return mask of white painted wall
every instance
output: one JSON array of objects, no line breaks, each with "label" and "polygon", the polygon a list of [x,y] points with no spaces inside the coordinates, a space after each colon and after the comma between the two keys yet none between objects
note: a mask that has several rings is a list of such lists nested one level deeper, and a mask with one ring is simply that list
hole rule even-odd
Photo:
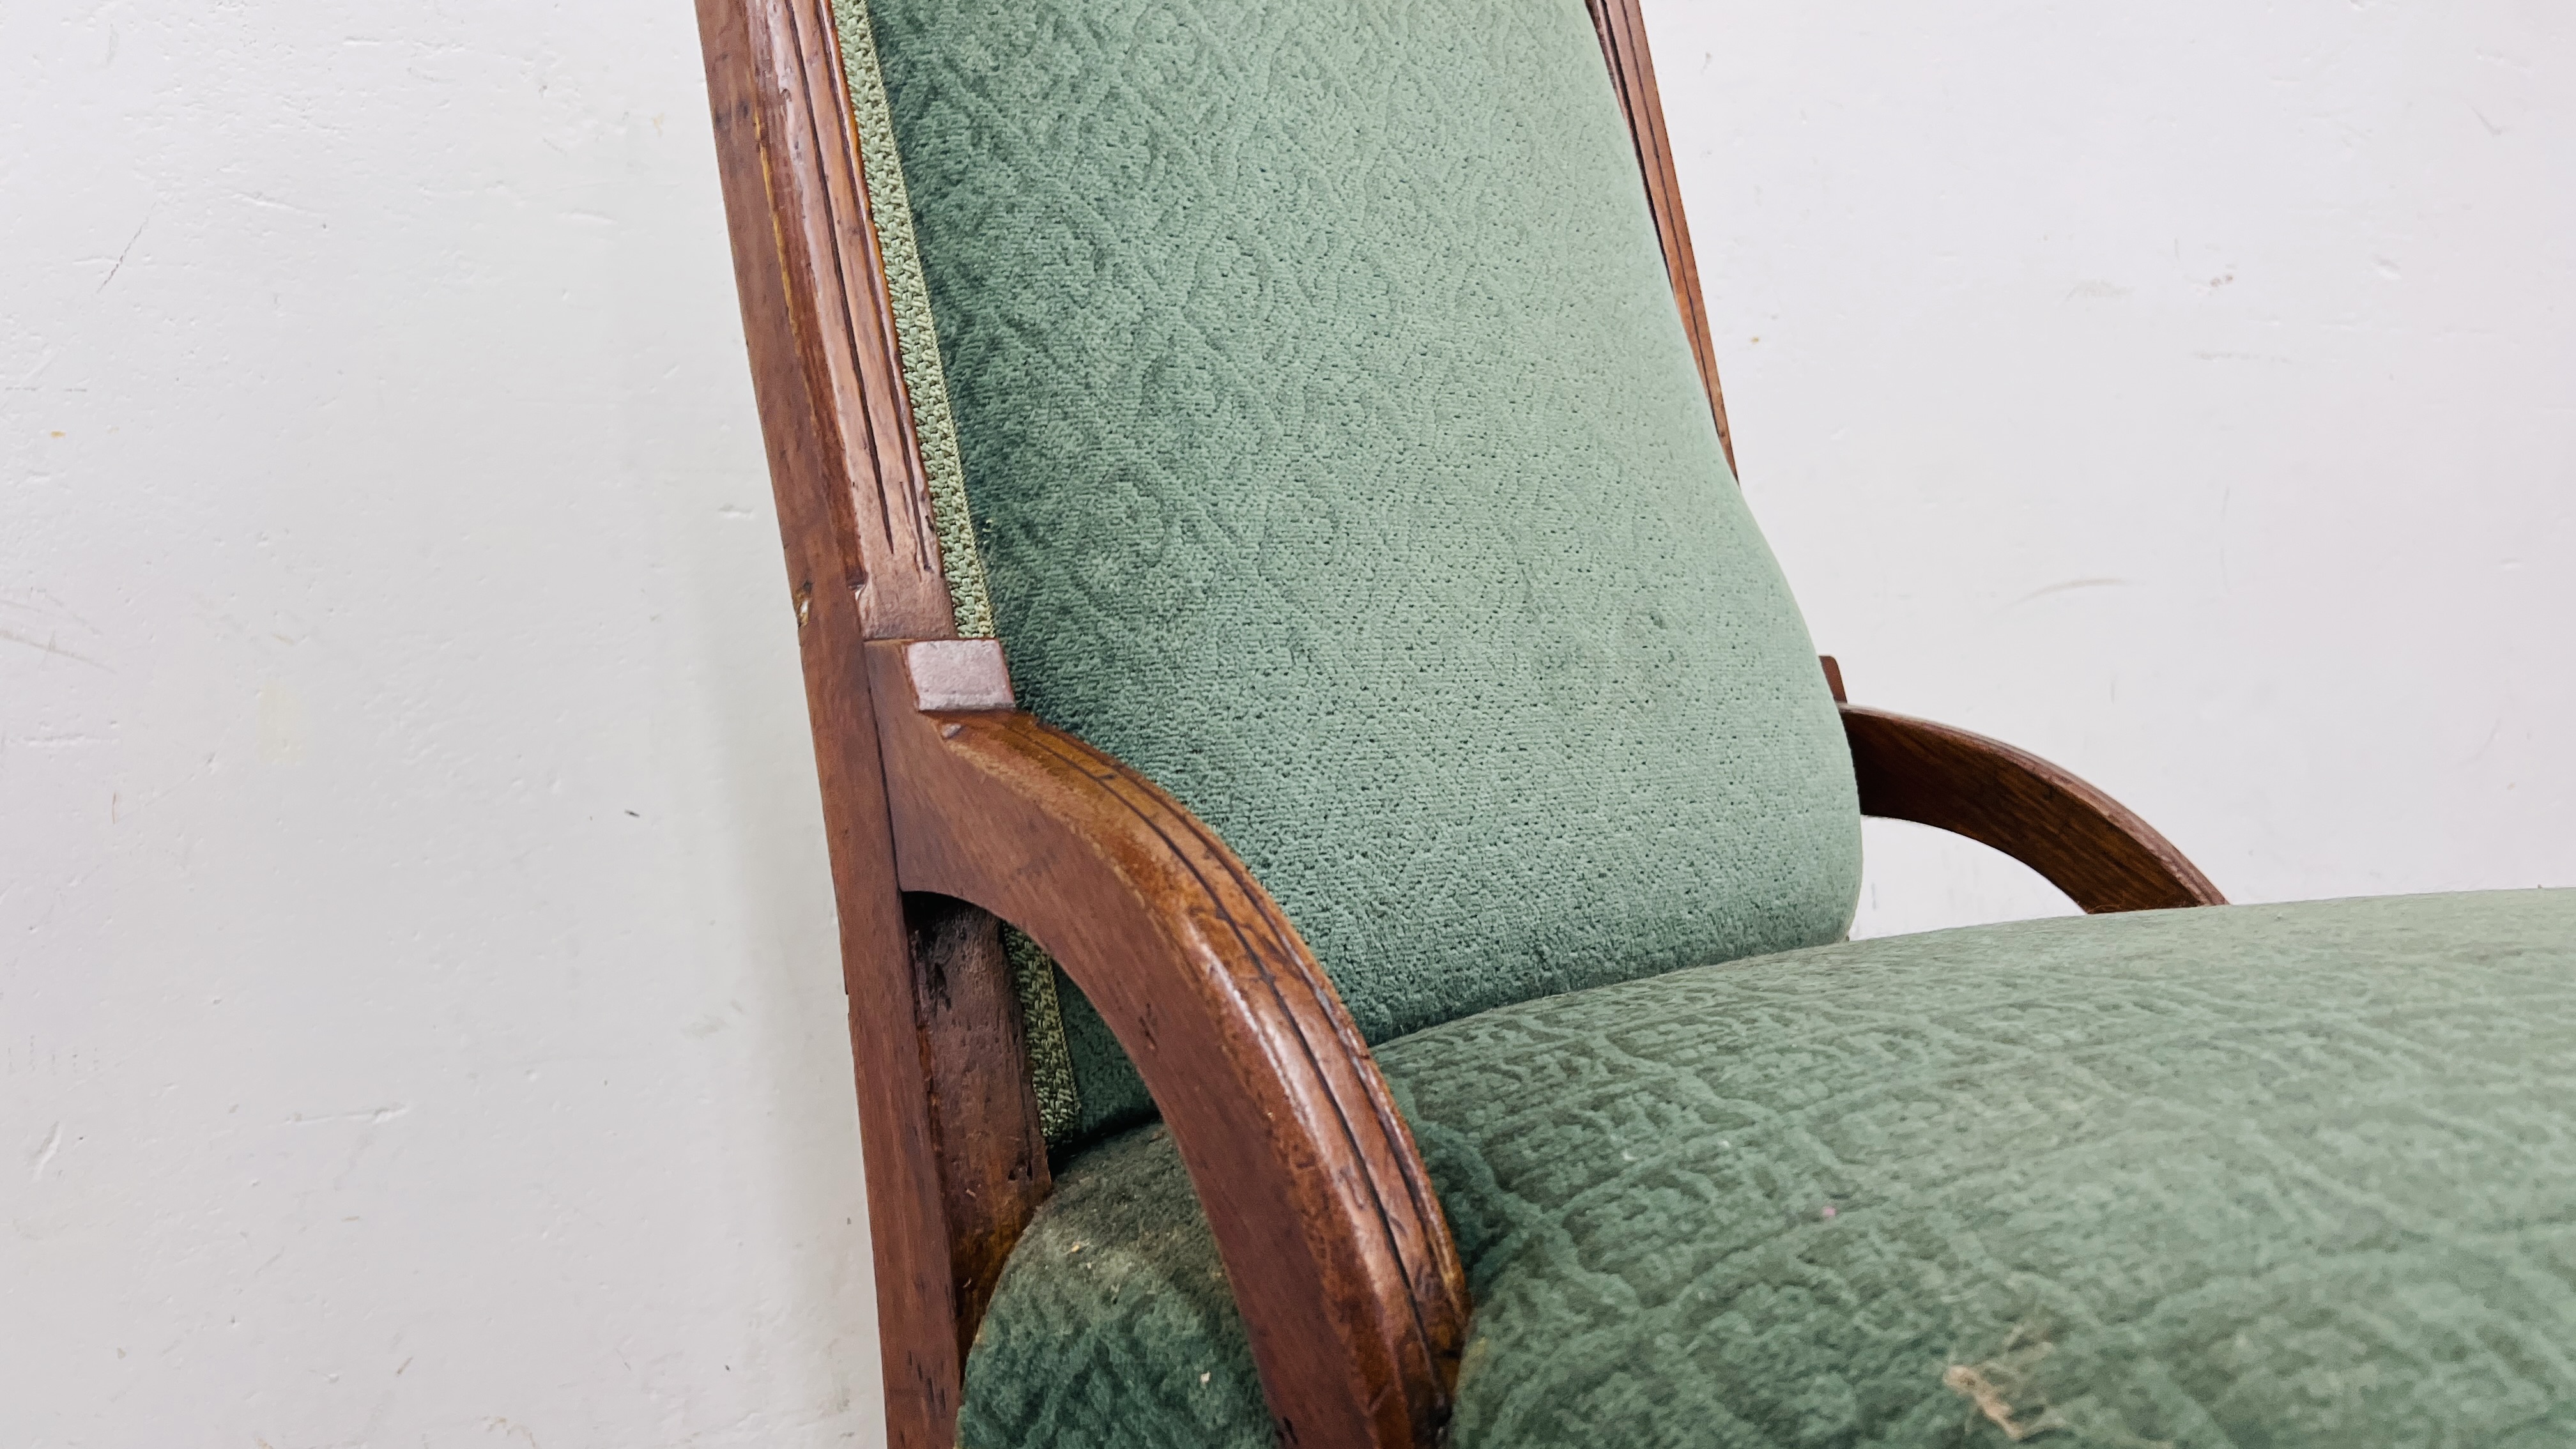
[{"label": "white painted wall", "polygon": [[846,1040],[797,661],[730,279],[691,10],[686,3],[144,4],[11,0],[0,23],[0,835],[0,1445],[318,1449],[322,1446],[800,1446],[872,1441],[878,1392]]},{"label": "white painted wall", "polygon": [[[1711,306],[1746,488],[1800,594],[1820,648],[1839,655],[1856,699],[1997,734],[2069,765],[2143,812],[2239,900],[2576,883],[2576,185],[2576,10],[2550,0],[2109,6],[2003,0],[1650,3],[1661,80]],[[1872,824],[1863,934],[2068,909],[2036,876],[1980,847],[1907,825]]]},{"label": "white painted wall", "polygon": [[[686,6],[451,0],[397,11],[330,0],[189,6],[26,0],[0,10],[0,1137],[0,1442],[41,1446],[793,1446],[875,1441],[872,1313],[817,810]],[[2241,899],[2576,881],[2576,678],[2561,631],[2576,614],[2576,261],[2576,33],[2555,4],[2080,7],[1968,0],[1921,7],[1650,3],[1752,499],[1859,697],[2005,735],[2081,768],[2159,821]],[[2044,910],[2017,867],[1874,826],[1869,930]]]}]

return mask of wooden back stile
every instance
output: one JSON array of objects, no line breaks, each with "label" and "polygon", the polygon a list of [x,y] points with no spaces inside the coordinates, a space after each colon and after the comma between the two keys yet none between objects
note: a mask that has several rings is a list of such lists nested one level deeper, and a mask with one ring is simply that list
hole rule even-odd
[{"label": "wooden back stile", "polygon": [[869,690],[864,645],[871,639],[946,639],[956,634],[827,0],[700,0],[698,11],[744,323],[783,537],[830,847],[867,1179],[887,1411],[894,1444],[948,1447],[966,1347],[1001,1258],[1047,1187],[1046,1158],[993,919],[959,902],[899,892],[875,704]]},{"label": "wooden back stile", "polygon": [[1703,295],[1638,0],[1587,0],[1636,153],[1675,298],[1730,469],[1737,465],[1720,382],[1710,321]]}]

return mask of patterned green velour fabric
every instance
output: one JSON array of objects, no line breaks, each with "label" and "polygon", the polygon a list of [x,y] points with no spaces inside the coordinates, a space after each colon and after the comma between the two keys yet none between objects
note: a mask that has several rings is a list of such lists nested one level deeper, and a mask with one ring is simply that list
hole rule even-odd
[{"label": "patterned green velour fabric", "polygon": [[[2011,1429],[2063,1449],[2366,1449],[2396,1445],[2562,1446],[2576,1442],[2576,890],[2081,917],[1836,945],[1532,1001],[1428,1029],[1378,1051],[1423,1147],[1468,1267],[1476,1304],[1454,1417],[1455,1448],[2005,1445]],[[1184,1174],[1158,1125],[1110,1139],[1072,1161],[1006,1271],[969,1362],[960,1442],[970,1449],[1133,1446],[1251,1449],[1271,1443],[1240,1325]]]},{"label": "patterned green velour fabric", "polygon": [[[997,626],[1026,706],[1138,767],[1211,823],[1282,903],[1373,1042],[1533,996],[1837,938],[1858,893],[1858,815],[1846,750],[1802,620],[1727,471],[1658,252],[1633,153],[1583,0],[868,0]],[[1147,1106],[1098,1018],[1057,978],[1084,1129],[1133,1118]]]}]

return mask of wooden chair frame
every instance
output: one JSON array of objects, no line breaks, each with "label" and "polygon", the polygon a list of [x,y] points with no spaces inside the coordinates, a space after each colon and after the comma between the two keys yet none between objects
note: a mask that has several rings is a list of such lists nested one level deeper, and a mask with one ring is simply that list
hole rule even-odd
[{"label": "wooden chair frame", "polygon": [[[1100,1009],[1151,1090],[1207,1211],[1283,1444],[1393,1448],[1436,1443],[1445,1424],[1470,1308],[1458,1254],[1410,1132],[1330,981],[1288,921],[1222,841],[1150,780],[1015,708],[1000,644],[956,637],[828,0],[697,0],[737,281],[791,583],[836,892],[873,1241],[889,1442],[904,1449],[950,1449],[966,1352],[1004,1262],[1051,1181],[996,918],[1033,935]],[[2030,864],[2090,912],[2219,903],[2219,893],[2169,842],[2099,791],[2036,757],[1955,729],[1845,706],[1863,810],[1964,833]],[[1588,0],[1635,146],[1673,288],[1731,462],[1731,435],[1637,0]]]}]

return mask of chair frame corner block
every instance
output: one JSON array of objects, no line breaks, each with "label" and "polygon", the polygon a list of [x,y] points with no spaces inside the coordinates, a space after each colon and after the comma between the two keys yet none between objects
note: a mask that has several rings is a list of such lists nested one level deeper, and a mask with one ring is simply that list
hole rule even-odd
[{"label": "chair frame corner block", "polygon": [[[889,1443],[904,1449],[950,1449],[968,1348],[1009,1252],[1050,1188],[1048,1161],[998,930],[1003,919],[1034,936],[1101,1011],[1147,1084],[1207,1210],[1282,1442],[1307,1446],[1430,1446],[1442,1437],[1470,1313],[1463,1268],[1417,1147],[1328,976],[1244,864],[1179,802],[1117,761],[1017,709],[999,642],[956,637],[828,0],[696,0],[737,282],[788,567],[837,899],[874,1252]],[[2034,756],[1962,731],[1844,705],[1864,813],[1915,820],[1967,835],[2027,862],[2090,911],[2219,903],[2218,891],[2162,837],[2096,789]],[[1733,445],[1637,0],[1588,0],[1637,155],[1674,290],[1730,463]]]}]

